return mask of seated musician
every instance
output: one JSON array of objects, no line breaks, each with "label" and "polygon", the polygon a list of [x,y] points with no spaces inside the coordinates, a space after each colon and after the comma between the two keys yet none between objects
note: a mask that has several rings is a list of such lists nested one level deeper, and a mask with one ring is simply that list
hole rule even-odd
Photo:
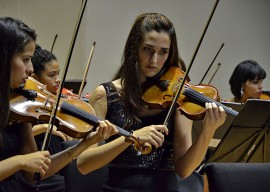
[{"label": "seated musician", "polygon": [[226,101],[242,103],[245,103],[247,99],[262,99],[266,98],[268,99],[270,98],[263,94],[263,87],[262,85],[263,81],[266,77],[266,73],[264,69],[255,61],[251,60],[245,60],[238,64],[234,70],[230,78],[229,82],[232,94],[234,95],[234,97]]},{"label": "seated musician", "polygon": [[[88,133],[78,144],[56,154],[50,155],[49,151],[38,151],[32,132],[32,125],[27,122],[23,122],[28,120],[29,114],[22,114],[16,116],[15,112],[11,113],[11,108],[16,104],[20,105],[22,101],[20,99],[18,104],[16,98],[24,96],[17,95],[15,91],[23,88],[29,75],[33,73],[33,68],[31,59],[35,51],[35,45],[36,35],[35,31],[19,20],[8,17],[0,17],[0,63],[1,67],[0,74],[0,87],[1,91],[0,102],[0,191],[5,191],[20,192],[24,191],[22,177],[29,182],[34,182],[34,176],[38,172],[42,180],[54,174],[63,168],[75,158],[83,151],[90,146],[100,141],[105,139],[118,132],[115,127],[108,121],[100,121],[97,128],[94,132]],[[23,116],[23,120],[19,118]]]},{"label": "seated musician", "polygon": [[109,120],[116,125],[129,131],[133,131],[133,136],[137,137],[141,144],[147,143],[151,144],[153,148],[150,154],[138,156],[130,141],[121,136],[118,136],[106,141],[106,144],[85,150],[78,158],[77,162],[79,170],[84,174],[88,173],[109,163],[109,174],[106,182],[103,188],[104,191],[146,191],[150,192],[163,191],[179,191],[179,183],[178,176],[185,178],[193,173],[204,157],[210,141],[216,130],[224,122],[226,115],[223,108],[218,106],[214,103],[206,103],[206,114],[203,124],[203,129],[197,140],[192,145],[192,138],[191,134],[192,126],[192,121],[183,115],[178,109],[174,109],[167,126],[163,124],[169,109],[154,109],[148,108],[146,103],[142,99],[143,92],[142,87],[149,79],[149,83],[158,74],[164,74],[167,70],[161,70],[173,66],[178,67],[184,70],[185,66],[183,62],[179,62],[179,56],[175,30],[173,24],[166,16],[156,13],[146,13],[138,16],[134,23],[127,40],[123,56],[123,62],[119,70],[111,82],[105,83],[95,89],[92,93],[90,101],[98,116]]}]

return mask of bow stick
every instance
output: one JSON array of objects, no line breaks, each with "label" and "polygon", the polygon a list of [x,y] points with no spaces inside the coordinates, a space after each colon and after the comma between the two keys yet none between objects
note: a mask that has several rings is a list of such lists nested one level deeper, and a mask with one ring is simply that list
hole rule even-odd
[{"label": "bow stick", "polygon": [[216,0],[216,1],[210,15],[206,25],[199,41],[192,58],[190,63],[188,67],[182,80],[182,82],[180,86],[179,86],[175,96],[172,103],[170,107],[167,115],[164,121],[164,125],[167,125],[170,118],[172,114],[174,108],[175,108],[179,95],[180,97],[181,90],[182,90],[186,80],[188,76],[188,74],[194,61],[201,44],[206,32],[211,20],[216,9],[217,5],[219,1],[220,0]]}]

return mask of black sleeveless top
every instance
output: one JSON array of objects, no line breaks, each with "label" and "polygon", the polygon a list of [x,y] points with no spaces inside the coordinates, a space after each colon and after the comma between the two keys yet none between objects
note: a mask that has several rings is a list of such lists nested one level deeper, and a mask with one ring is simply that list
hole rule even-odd
[{"label": "black sleeveless top", "polygon": [[[169,130],[169,135],[165,135],[165,140],[162,146],[157,149],[153,148],[150,154],[144,155],[137,155],[135,150],[131,145],[119,155],[109,164],[109,168],[141,169],[150,170],[159,170],[174,171],[173,160],[173,129],[172,122],[169,122],[168,128]],[[122,128],[129,119],[129,115],[127,111],[126,111],[118,93],[113,83],[110,82],[102,84],[106,90],[108,107],[107,105],[107,113],[106,118],[112,123]],[[131,129],[134,131],[139,129],[145,126],[156,124],[163,124],[168,111],[164,111],[159,114],[155,116],[145,117],[141,117],[139,121],[133,125]],[[116,135],[109,138],[108,141],[114,140],[119,135]]]},{"label": "black sleeveless top", "polygon": [[[22,145],[21,132],[22,130],[19,123],[15,125],[9,126],[0,130],[0,161],[4,160],[8,158],[19,154]],[[18,192],[23,191],[22,186],[20,180],[20,176],[18,172],[13,175],[0,182],[0,192],[8,192],[6,191]]]}]

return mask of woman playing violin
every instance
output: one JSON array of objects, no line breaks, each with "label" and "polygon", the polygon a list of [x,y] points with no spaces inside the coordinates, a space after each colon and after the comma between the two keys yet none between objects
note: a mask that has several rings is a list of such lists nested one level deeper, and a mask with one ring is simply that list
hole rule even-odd
[{"label": "woman playing violin", "polygon": [[[35,52],[31,60],[33,66],[34,72],[30,75],[32,77],[44,85],[46,85],[46,89],[52,94],[56,95],[60,82],[59,74],[60,70],[59,67],[59,63],[55,55],[49,51],[41,48],[37,43],[36,45]],[[67,135],[60,131],[57,131],[57,128],[54,126],[50,140],[50,145],[48,146],[48,150],[51,155],[56,153],[62,151],[62,142],[70,138]],[[45,132],[46,132],[48,128],[48,124],[45,122],[39,122],[33,126],[32,130],[35,137],[35,141],[37,145],[38,150],[41,150],[45,136]],[[53,192],[56,188],[65,190],[64,176],[57,174],[56,175],[45,179],[42,182],[43,185],[46,186],[46,191],[52,190]],[[43,189],[41,184],[40,188],[41,192]]]},{"label": "woman playing violin", "polygon": [[[51,52],[45,49],[43,49],[38,45],[36,45],[36,49],[34,55],[32,59],[33,66],[34,68],[34,73],[30,75],[41,83],[45,85],[47,90],[55,95],[56,95],[60,84],[60,77],[59,79],[60,68],[59,63],[56,56]],[[73,98],[77,98],[76,94],[72,93],[72,91],[65,88],[63,88],[62,93],[62,96],[67,97]],[[63,91],[68,92],[67,95],[63,95]]]},{"label": "woman playing violin", "polygon": [[88,149],[79,156],[77,161],[79,170],[85,174],[109,163],[109,175],[103,187],[104,191],[179,191],[179,183],[177,178],[177,174],[183,177],[189,176],[197,167],[203,159],[211,139],[214,135],[215,131],[225,120],[226,115],[222,107],[218,107],[213,103],[206,103],[206,114],[203,124],[203,129],[198,139],[192,145],[192,138],[191,133],[192,125],[192,121],[180,113],[179,109],[175,109],[174,113],[167,126],[163,125],[168,109],[149,109],[142,99],[144,83],[151,82],[154,76],[163,73],[163,69],[173,65],[185,70],[184,64],[179,57],[175,31],[174,27],[171,21],[163,15],[156,13],[146,13],[138,16],[130,31],[125,47],[123,57],[123,62],[120,68],[111,82],[105,83],[95,89],[89,101],[96,111],[97,115],[107,119],[114,124],[133,132],[133,135],[143,143],[150,143],[154,148],[150,154],[146,155],[137,155],[132,147],[130,142],[121,136],[112,137],[106,141],[104,145]]},{"label": "woman playing violin", "polygon": [[228,101],[230,101],[234,102],[245,103],[247,99],[260,99],[262,95],[262,90],[263,88],[262,83],[263,81],[266,77],[266,73],[264,69],[255,61],[251,60],[245,60],[237,65],[232,74],[230,78],[229,82],[231,89],[231,91],[234,96],[233,98]]},{"label": "woman playing violin", "polygon": [[36,49],[34,54],[32,58],[32,62],[34,70],[34,73],[31,74],[31,76],[43,84],[46,85],[46,89],[51,93],[55,94],[56,96],[60,81],[59,74],[60,72],[59,63],[55,55],[49,51],[45,49],[43,49],[38,45],[36,45]]},{"label": "woman playing violin", "polygon": [[89,134],[77,145],[66,150],[51,156],[48,151],[38,151],[32,134],[32,127],[30,123],[13,122],[9,121],[9,110],[10,112],[9,99],[12,91],[17,88],[24,86],[27,78],[33,71],[31,60],[35,50],[36,33],[21,21],[6,17],[2,17],[0,20],[0,30],[1,34],[0,39],[0,56],[1,72],[0,87],[1,91],[0,100],[0,177],[0,191],[23,191],[23,188],[21,180],[22,176],[30,182],[33,182],[34,173],[38,172],[42,178],[52,175],[60,170],[89,146],[102,140],[107,138],[112,134],[116,132],[115,127],[111,125],[108,121],[101,121],[96,132]]},{"label": "woman playing violin", "polygon": [[[55,95],[57,94],[57,92],[60,82],[59,74],[60,72],[59,63],[55,55],[49,51],[45,49],[43,49],[38,45],[36,45],[35,53],[34,54],[31,60],[33,65],[34,71],[31,75],[31,77],[32,77],[44,85],[46,85],[46,89],[51,93]],[[46,124],[40,124],[33,127],[33,135],[37,135],[43,132],[46,132],[47,127]],[[53,134],[57,135],[63,139],[64,140],[68,139],[67,135],[66,135],[59,131],[53,130]]]}]

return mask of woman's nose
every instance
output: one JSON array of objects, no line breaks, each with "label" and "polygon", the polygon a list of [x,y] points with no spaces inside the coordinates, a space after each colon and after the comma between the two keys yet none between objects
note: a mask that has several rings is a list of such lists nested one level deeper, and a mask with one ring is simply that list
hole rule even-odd
[{"label": "woman's nose", "polygon": [[152,58],[151,59],[153,63],[157,63],[158,57],[157,53],[153,53]]},{"label": "woman's nose", "polygon": [[60,78],[58,74],[56,77],[56,81],[55,79],[56,82],[60,82]]},{"label": "woman's nose", "polygon": [[26,73],[27,75],[31,75],[34,71],[32,63],[28,64],[30,65],[27,65],[26,69]]}]

